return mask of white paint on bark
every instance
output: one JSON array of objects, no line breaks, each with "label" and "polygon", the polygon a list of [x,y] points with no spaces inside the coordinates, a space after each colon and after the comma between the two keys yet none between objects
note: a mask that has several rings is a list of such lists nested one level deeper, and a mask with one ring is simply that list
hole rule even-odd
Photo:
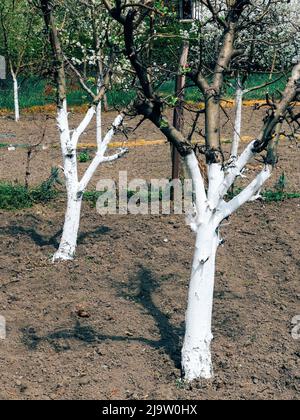
[{"label": "white paint on bark", "polygon": [[189,291],[188,306],[186,317],[186,330],[184,343],[182,353],[182,366],[186,381],[191,381],[198,378],[203,378],[208,379],[212,377],[213,373],[211,350],[210,348],[213,337],[212,332],[212,318],[216,254],[219,242],[219,238],[214,225],[213,220],[198,229]]},{"label": "white paint on bark", "polygon": [[80,137],[84,132],[87,128],[91,122],[96,112],[95,110],[95,106],[91,106],[93,107],[90,107],[82,121],[79,125],[74,131],[72,137],[72,143],[74,148],[77,148],[78,142]]},{"label": "white paint on bark", "polygon": [[[102,101],[100,100],[96,107],[96,137],[98,148],[99,148],[102,141]],[[102,85],[103,79],[101,75],[98,79],[97,90],[97,94],[99,94]],[[102,65],[101,52],[99,52],[98,62],[101,64],[99,66],[102,71]]]},{"label": "white paint on bark", "polygon": [[215,274],[216,254],[221,241],[219,232],[221,223],[242,205],[256,196],[264,184],[269,179],[272,168],[266,165],[253,181],[237,196],[226,203],[224,197],[235,179],[253,156],[253,144],[252,142],[235,162],[233,167],[224,172],[224,168],[219,164],[211,164],[208,168],[209,185],[207,194],[194,151],[186,157],[185,161],[193,180],[196,197],[196,214],[192,221],[191,226],[196,233],[196,242],[189,290],[188,305],[186,316],[186,330],[182,354],[182,368],[187,381],[201,378],[208,379],[213,376],[213,368],[211,352],[212,330],[212,317]]},{"label": "white paint on bark", "polygon": [[125,149],[121,150],[120,153],[114,155],[107,158],[104,156],[107,150],[107,148],[112,139],[115,132],[116,128],[120,126],[123,120],[123,115],[119,115],[115,120],[111,128],[106,135],[101,143],[98,144],[98,149],[97,153],[95,157],[86,171],[82,179],[79,184],[79,192],[83,193],[85,190],[92,177],[99,165],[105,161],[111,161],[120,157],[128,151]]},{"label": "white paint on bark", "polygon": [[233,184],[236,178],[242,175],[242,172],[247,164],[251,161],[255,154],[253,150],[254,149],[255,141],[252,141],[246,148],[237,160],[233,161],[225,171],[224,181],[222,183],[219,190],[219,199],[222,200],[227,193],[230,188]]},{"label": "white paint on bark", "polygon": [[201,218],[205,217],[206,210],[207,204],[207,199],[204,182],[199,167],[199,163],[194,152],[192,152],[187,156],[185,160],[186,166],[193,182],[193,188],[195,196],[195,206],[196,216],[194,221],[197,225],[201,222]]},{"label": "white paint on bark", "polygon": [[208,198],[209,204],[211,209],[215,209],[217,206],[219,201],[218,192],[221,186],[224,181],[224,171],[221,164],[213,164],[208,166],[208,172],[209,183],[208,192]]},{"label": "white paint on bark", "polygon": [[225,219],[231,215],[243,205],[257,195],[260,190],[267,180],[271,177],[272,173],[272,168],[270,165],[266,165],[263,169],[249,185],[239,194],[227,203],[224,200],[221,206],[220,204],[219,211],[219,222]]},{"label": "white paint on bark", "polygon": [[20,118],[20,114],[19,99],[19,87],[17,77],[13,70],[11,71],[13,82],[14,100],[15,119],[16,122],[19,122]]},{"label": "white paint on bark", "polygon": [[242,87],[240,78],[238,76],[236,92],[235,116],[234,133],[232,145],[231,150],[231,158],[232,160],[236,160],[238,156],[238,155],[239,146],[241,138],[242,116],[242,112],[243,98],[244,92]]},{"label": "white paint on bark", "polygon": [[96,135],[97,143],[98,147],[99,147],[102,141],[102,104],[100,100],[96,108]]},{"label": "white paint on bark", "polygon": [[[77,155],[77,147],[79,139],[88,126],[96,112],[96,106],[90,108],[82,121],[72,134],[69,127],[67,105],[65,100],[63,106],[58,112],[57,121],[60,134],[61,147],[62,151],[67,194],[68,199],[62,236],[59,248],[53,257],[53,261],[63,261],[72,260],[75,255],[79,228],[83,195],[92,177],[100,164],[106,162],[115,160],[124,155],[127,150],[124,149],[112,156],[104,156],[116,130],[122,123],[123,119],[123,115],[118,116],[102,142],[99,136],[98,125],[97,128],[97,141],[98,149],[95,157],[80,181],[78,178]],[[99,114],[97,120],[97,124],[101,123]]]}]

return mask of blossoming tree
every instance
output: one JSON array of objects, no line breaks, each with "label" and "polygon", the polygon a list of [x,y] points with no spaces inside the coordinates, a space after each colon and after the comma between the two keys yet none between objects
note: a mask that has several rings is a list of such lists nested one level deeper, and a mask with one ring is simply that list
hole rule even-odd
[{"label": "blossoming tree", "polygon": [[[211,378],[213,373],[211,349],[212,333],[212,317],[215,269],[217,251],[222,242],[221,233],[222,223],[244,204],[255,198],[266,181],[271,177],[273,168],[277,161],[278,128],[286,119],[291,125],[299,120],[299,116],[293,112],[293,106],[300,92],[300,62],[295,63],[285,88],[277,98],[267,100],[267,116],[262,123],[259,135],[251,141],[245,149],[241,150],[239,136],[235,140],[227,158],[221,143],[221,119],[222,107],[221,100],[228,74],[236,59],[245,54],[246,46],[241,45],[241,33],[248,28],[264,28],[261,24],[269,15],[270,5],[274,6],[277,1],[222,0],[218,1],[202,0],[201,5],[205,15],[205,25],[213,25],[218,35],[214,41],[215,51],[209,67],[201,56],[191,56],[189,69],[182,69],[191,83],[198,87],[204,101],[205,137],[205,145],[196,146],[191,142],[193,136],[186,136],[172,125],[164,111],[170,103],[156,88],[156,84],[151,77],[153,64],[145,62],[141,52],[145,49],[136,43],[135,33],[141,23],[146,21],[149,13],[155,13],[159,21],[169,14],[159,2],[148,0],[137,2],[102,0],[110,14],[123,28],[126,55],[137,77],[138,83],[137,89],[141,90],[135,104],[136,111],[155,125],[177,149],[186,165],[193,181],[195,193],[195,211],[190,222],[191,228],[197,234],[191,274],[186,322],[186,330],[182,356],[182,365],[186,380],[192,380],[198,378]],[[251,160],[261,154],[263,163],[260,171],[255,177],[238,195],[231,199],[226,195],[237,178],[241,176],[247,165]],[[204,179],[199,167],[196,151],[205,157],[209,185],[205,185]],[[198,44],[205,48],[206,38],[201,29]],[[197,125],[198,114],[193,125]]]},{"label": "blossoming tree", "polygon": [[[73,259],[76,251],[78,233],[79,227],[83,195],[91,179],[99,165],[107,162],[111,162],[123,156],[128,150],[122,149],[115,154],[110,156],[106,156],[107,148],[117,129],[122,125],[123,119],[123,114],[119,114],[112,124],[111,128],[103,139],[101,133],[101,116],[100,103],[108,87],[112,69],[111,67],[107,68],[101,84],[97,84],[95,93],[85,82],[76,68],[69,63],[79,78],[81,85],[91,97],[91,104],[85,116],[80,124],[73,130],[70,129],[69,122],[69,116],[67,102],[66,78],[65,67],[66,58],[63,51],[55,21],[53,10],[53,2],[50,0],[40,0],[40,7],[42,11],[49,36],[53,58],[53,65],[55,70],[57,90],[57,101],[58,111],[57,120],[60,136],[60,140],[63,158],[64,170],[68,199],[63,232],[59,248],[53,257],[54,261],[63,261]],[[97,115],[97,153],[80,181],[78,176],[77,157],[77,148],[80,137],[85,131],[95,115]]]},{"label": "blossoming tree", "polygon": [[20,87],[20,75],[30,68],[38,68],[38,63],[41,59],[41,54],[43,47],[39,39],[40,27],[39,21],[33,12],[33,8],[31,4],[24,0],[15,1],[13,0],[2,0],[0,6],[0,54],[6,58],[7,66],[13,82],[15,120],[17,123],[20,119],[19,91]]}]

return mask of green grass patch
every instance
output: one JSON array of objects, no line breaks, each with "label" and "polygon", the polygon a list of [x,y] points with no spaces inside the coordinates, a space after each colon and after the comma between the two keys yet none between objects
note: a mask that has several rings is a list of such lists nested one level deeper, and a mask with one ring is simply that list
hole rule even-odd
[{"label": "green grass patch", "polygon": [[[271,190],[267,190],[261,193],[261,195],[262,199],[266,202],[282,202],[287,200],[300,198],[300,193],[296,192],[288,193],[290,192]],[[238,194],[242,192],[242,189],[238,188],[237,188],[227,194],[228,199],[230,200],[237,196]]]},{"label": "green grass patch", "polygon": [[0,183],[0,208],[7,210],[13,210],[18,209],[27,208],[32,206],[32,202],[31,198],[30,193],[25,187],[26,186],[12,184],[8,183]]},{"label": "green grass patch", "polygon": [[82,151],[84,152],[80,152],[78,156],[78,159],[80,163],[85,163],[91,161],[92,159],[88,151]]},{"label": "green grass patch", "polygon": [[[164,196],[164,191],[161,189],[153,191],[150,190],[151,186],[149,186],[148,192],[144,192],[139,194],[139,198],[144,202],[149,202],[162,201],[165,195]],[[94,192],[85,192],[83,196],[84,201],[88,202],[93,206],[91,207],[96,207],[97,202],[100,197],[107,192],[103,191],[105,192],[96,191],[92,191]],[[138,193],[137,191],[129,190],[127,190],[127,199],[128,201]],[[119,194],[117,190],[117,200]]]},{"label": "green grass patch", "polygon": [[[4,182],[0,182],[0,209],[5,210],[17,210],[29,208],[36,204],[46,204],[53,200],[60,194],[64,194],[57,188],[57,184],[61,184],[58,174],[58,169],[55,168],[48,179],[36,187],[27,188],[23,185]],[[283,174],[273,190],[266,190],[261,194],[264,201],[269,203],[274,202],[282,202],[287,200],[300,198],[300,192],[287,192],[283,190]],[[140,195],[141,202],[150,202],[161,201],[168,196],[167,192],[160,189],[153,189],[152,192],[149,184],[149,190]],[[84,193],[83,198],[85,202],[89,203],[92,207],[96,207],[98,200],[106,191],[89,191]],[[227,195],[228,199],[232,199],[243,190],[240,188],[236,188]],[[127,190],[127,199],[130,200],[133,196],[137,194],[137,191]]]},{"label": "green grass patch", "polygon": [[262,194],[263,199],[267,202],[274,202],[287,201],[285,200],[300,198],[300,193],[291,193],[279,191],[277,191],[268,190],[263,193]]},{"label": "green grass patch", "polygon": [[36,187],[32,188],[27,188],[23,185],[4,182],[0,182],[0,209],[9,210],[17,210],[31,207],[35,204],[46,204],[52,200],[58,195],[58,191],[56,188],[56,184],[60,182],[58,175],[58,169],[53,169],[49,178],[45,181]]},{"label": "green grass patch", "polygon": [[[55,92],[47,93],[47,87],[51,84],[46,80],[42,80],[32,77],[21,83],[19,93],[21,109],[36,106],[43,106],[55,103]],[[126,106],[136,97],[136,91],[132,90],[124,91],[120,89],[115,89],[108,92],[108,103],[111,108],[115,106],[122,107]],[[245,95],[245,99],[265,99],[266,92],[272,95],[284,89],[286,81],[286,77],[284,77],[272,85]],[[0,86],[0,108],[6,108],[10,110],[14,109],[13,90],[12,82],[8,80]],[[89,98],[85,91],[78,88],[78,90],[68,90],[68,101],[69,107],[83,105],[89,102]],[[269,74],[254,74],[249,76],[246,84],[246,88],[251,88],[262,84],[268,82],[270,78]],[[191,87],[186,90],[186,101],[199,102],[203,100],[203,96],[197,87]],[[160,91],[164,96],[174,96],[175,83],[171,81],[167,81],[161,86]],[[229,99],[233,99],[235,95],[234,88],[227,87],[223,96]],[[278,79],[278,75],[274,75],[273,80]],[[235,80],[229,80],[234,86]]]}]

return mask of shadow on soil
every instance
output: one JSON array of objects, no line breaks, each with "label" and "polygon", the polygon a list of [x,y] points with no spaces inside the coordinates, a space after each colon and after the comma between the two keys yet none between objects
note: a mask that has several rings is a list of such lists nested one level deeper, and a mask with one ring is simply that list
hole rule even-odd
[{"label": "shadow on soil", "polygon": [[[52,236],[48,237],[45,235],[39,233],[35,228],[31,227],[26,227],[15,225],[3,228],[0,228],[0,235],[10,235],[16,237],[19,235],[26,236],[32,240],[37,246],[41,247],[50,246],[56,249],[59,247],[59,242],[62,232],[62,228],[58,231]],[[87,238],[95,238],[99,236],[108,234],[111,230],[110,228],[103,226],[88,232],[84,232],[79,235],[78,240],[78,244],[83,244]]]},{"label": "shadow on soil", "polygon": [[170,358],[174,363],[177,368],[180,368],[180,343],[183,332],[183,326],[178,327],[174,327],[170,322],[167,315],[162,312],[155,304],[153,300],[153,294],[159,286],[159,282],[157,280],[148,269],[141,267],[136,277],[132,279],[127,286],[128,290],[126,291],[118,289],[118,293],[130,299],[134,305],[140,305],[155,321],[160,333],[160,340],[154,340],[148,339],[141,336],[132,337],[117,335],[107,335],[95,330],[92,326],[86,325],[81,325],[80,321],[76,320],[74,327],[70,328],[62,329],[51,332],[44,336],[39,336],[34,327],[27,327],[22,330],[24,344],[31,350],[35,350],[43,342],[47,342],[58,352],[71,350],[69,340],[76,340],[87,344],[96,343],[101,343],[105,341],[129,342],[139,342],[156,349],[162,349]]}]

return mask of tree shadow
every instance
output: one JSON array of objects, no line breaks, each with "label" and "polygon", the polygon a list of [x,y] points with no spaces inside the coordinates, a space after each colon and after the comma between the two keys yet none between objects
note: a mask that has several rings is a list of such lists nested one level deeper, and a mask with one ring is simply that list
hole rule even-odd
[{"label": "tree shadow", "polygon": [[[17,225],[13,225],[4,228],[0,228],[0,235],[9,235],[14,236],[21,235],[26,236],[32,240],[36,245],[40,247],[51,246],[56,249],[59,247],[59,240],[62,234],[62,229],[58,230],[55,234],[49,237],[38,232],[35,228],[31,227],[25,227]],[[88,232],[84,232],[79,235],[78,240],[78,244],[84,243],[85,239],[90,238],[95,238],[98,236],[107,234],[112,230],[106,226],[102,226],[98,228]]]},{"label": "tree shadow", "polygon": [[[159,348],[158,341],[146,339],[142,337],[112,336],[100,333],[90,326],[86,326],[81,325],[80,321],[76,320],[74,327],[58,330],[50,333],[44,336],[39,336],[34,328],[30,327],[23,328],[21,331],[23,335],[23,343],[31,350],[36,350],[41,343],[46,342],[50,344],[57,352],[66,351],[71,348],[65,344],[65,340],[76,340],[86,344],[101,343],[105,341],[132,342],[140,342],[153,347]],[[63,339],[63,343],[59,341]]]},{"label": "tree shadow", "polygon": [[12,225],[4,228],[0,228],[0,235],[9,235],[14,236],[21,235],[26,236],[31,239],[34,243],[40,247],[48,246],[52,246],[56,248],[59,246],[58,239],[62,233],[62,230],[60,230],[53,235],[54,236],[47,237],[41,234],[34,228],[30,227],[25,227],[16,225]]},{"label": "tree shadow", "polygon": [[95,238],[98,236],[106,235],[112,231],[112,229],[106,226],[102,226],[98,228],[88,232],[83,232],[79,234],[78,239],[78,244],[83,244],[86,238]]},{"label": "tree shadow", "polygon": [[150,270],[141,267],[137,275],[128,285],[128,291],[123,290],[119,290],[120,293],[128,298],[136,304],[141,305],[154,320],[158,328],[160,335],[160,339],[156,340],[152,340],[141,336],[131,337],[119,335],[107,335],[95,330],[92,326],[85,325],[81,325],[80,321],[76,320],[74,327],[70,328],[62,329],[49,333],[44,336],[39,336],[34,328],[30,327],[22,329],[23,339],[24,344],[31,350],[36,350],[39,345],[43,342],[48,342],[57,352],[68,351],[70,347],[66,340],[76,340],[87,344],[96,343],[101,343],[105,341],[130,342],[137,342],[142,343],[156,349],[162,349],[173,361],[176,367],[180,368],[181,359],[180,354],[180,343],[183,332],[183,325],[176,327],[172,325],[167,315],[159,308],[155,304],[153,300],[153,294],[159,286],[159,282],[153,276]]},{"label": "tree shadow", "polygon": [[159,347],[164,349],[164,350],[175,363],[176,367],[180,367],[181,359],[180,355],[181,343],[181,338],[184,332],[184,325],[176,326],[172,325],[167,314],[162,311],[154,302],[153,297],[154,293],[160,288],[161,282],[158,278],[156,278],[150,270],[142,266],[141,266],[137,275],[124,285],[122,283],[122,288],[120,291],[121,295],[126,298],[134,301],[138,304],[142,306],[145,311],[153,318],[160,333]]}]

